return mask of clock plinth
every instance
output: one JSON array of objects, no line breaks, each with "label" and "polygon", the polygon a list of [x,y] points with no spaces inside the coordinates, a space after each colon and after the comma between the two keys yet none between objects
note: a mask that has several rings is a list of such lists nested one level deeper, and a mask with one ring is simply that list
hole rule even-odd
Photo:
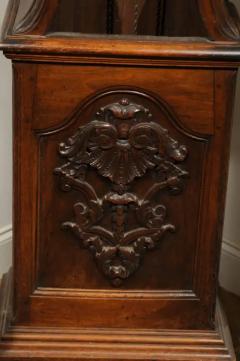
[{"label": "clock plinth", "polygon": [[14,361],[27,360],[37,361],[40,360],[54,360],[58,361],[87,360],[154,360],[164,361],[187,360],[193,361],[205,359],[206,361],[235,360],[234,352],[228,327],[224,313],[219,302],[217,302],[216,315],[216,329],[211,331],[205,330],[197,331],[173,330],[120,329],[116,328],[102,329],[89,329],[34,327],[28,325],[20,326],[9,326],[9,319],[7,320],[12,305],[7,303],[11,300],[10,287],[12,277],[12,273],[10,272],[4,276],[1,288],[1,299],[3,303],[1,306],[1,312],[2,316],[0,325],[3,335],[0,350],[1,359]]},{"label": "clock plinth", "polygon": [[7,11],[1,47],[13,63],[14,101],[14,202],[13,271],[4,277],[1,287],[0,326],[0,360],[162,360],[234,360],[228,328],[217,299],[217,283],[230,143],[231,123],[236,77],[240,61],[238,46],[240,37],[238,12],[229,1],[202,0],[198,1],[158,0],[148,1],[52,0],[19,1],[11,0]]}]

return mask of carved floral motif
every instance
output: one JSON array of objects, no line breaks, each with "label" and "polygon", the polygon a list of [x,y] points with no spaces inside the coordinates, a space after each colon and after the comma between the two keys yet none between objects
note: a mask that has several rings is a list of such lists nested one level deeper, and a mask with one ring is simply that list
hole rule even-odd
[{"label": "carved floral motif", "polygon": [[[64,191],[77,190],[84,196],[85,202],[77,202],[74,206],[75,220],[62,223],[63,229],[70,229],[80,240],[83,246],[91,251],[99,267],[106,277],[108,277],[115,286],[119,285],[138,269],[144,253],[157,247],[165,233],[175,231],[175,226],[165,222],[166,216],[166,207],[161,204],[157,204],[153,197],[161,190],[165,189],[175,194],[182,192],[183,182],[188,173],[177,165],[187,158],[187,148],[169,136],[168,131],[152,120],[152,116],[149,110],[124,98],[118,103],[109,104],[101,108],[96,115],[96,119],[84,126],[79,128],[75,134],[59,146],[59,154],[68,160],[60,167],[55,169],[55,174],[60,176],[61,186]],[[103,197],[99,197],[93,187],[84,179],[89,167],[96,169],[100,176],[107,178],[110,182],[109,190]],[[144,196],[140,197],[130,190],[132,183],[146,174],[148,170],[154,170],[156,181],[146,192]],[[131,230],[126,229],[127,218],[132,211],[138,221],[138,226]],[[110,209],[112,219],[112,229],[107,229],[100,224]]]}]

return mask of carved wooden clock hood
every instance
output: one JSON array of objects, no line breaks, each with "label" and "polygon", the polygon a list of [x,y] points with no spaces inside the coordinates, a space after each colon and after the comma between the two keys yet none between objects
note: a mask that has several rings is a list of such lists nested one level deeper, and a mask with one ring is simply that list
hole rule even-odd
[{"label": "carved wooden clock hood", "polygon": [[0,360],[47,360],[58,361],[89,360],[210,360],[235,360],[225,320],[217,300],[217,281],[229,153],[232,113],[236,75],[240,61],[240,24],[236,1],[212,0],[10,0],[3,28],[1,48],[13,64],[14,130],[14,269],[4,276],[1,288],[0,309]]}]

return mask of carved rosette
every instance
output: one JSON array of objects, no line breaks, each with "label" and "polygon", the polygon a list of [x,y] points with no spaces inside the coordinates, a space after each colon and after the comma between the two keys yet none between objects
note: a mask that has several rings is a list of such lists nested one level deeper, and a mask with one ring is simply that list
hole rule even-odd
[{"label": "carved rosette", "polygon": [[[116,286],[120,284],[137,270],[145,253],[156,248],[166,232],[175,232],[175,225],[165,222],[167,214],[166,207],[162,204],[156,204],[155,197],[161,190],[167,190],[172,193],[177,194],[183,190],[184,179],[189,173],[178,165],[187,158],[187,148],[169,136],[168,131],[152,120],[152,116],[149,110],[142,106],[131,102],[124,97],[117,103],[108,104],[100,109],[94,120],[84,126],[79,128],[76,133],[65,142],[59,145],[59,155],[67,160],[63,165],[55,169],[54,173],[60,177],[62,190],[67,191],[74,189],[80,192],[84,197],[85,202],[78,202],[74,205],[75,221],[67,221],[62,224],[63,229],[72,231],[78,238],[83,246],[91,251],[99,268],[108,279]],[[110,182],[109,190],[104,196],[99,197],[92,185],[85,180],[89,167],[95,169],[101,177],[107,178]],[[156,181],[146,192],[144,196],[140,197],[131,190],[132,183],[145,176],[149,170],[154,171]],[[133,211],[139,225],[130,231],[126,226],[128,218]],[[107,229],[101,225],[104,218],[110,209],[112,220],[112,229]]]}]

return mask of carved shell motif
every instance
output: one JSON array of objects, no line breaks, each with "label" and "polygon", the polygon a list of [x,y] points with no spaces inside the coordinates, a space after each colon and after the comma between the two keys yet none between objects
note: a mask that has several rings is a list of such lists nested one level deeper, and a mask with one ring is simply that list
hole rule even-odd
[{"label": "carved shell motif", "polygon": [[[68,158],[71,165],[77,172],[79,165],[85,164],[96,168],[101,175],[108,178],[114,183],[118,185],[126,185],[130,183],[137,177],[142,177],[148,169],[153,169],[160,163],[161,159],[167,156],[176,161],[183,161],[187,154],[187,150],[185,146],[180,146],[178,142],[169,137],[168,131],[150,120],[152,116],[149,112],[149,110],[135,104],[130,104],[127,99],[122,99],[120,103],[114,103],[101,109],[97,116],[104,119],[104,121],[95,120],[83,127],[79,128],[76,134],[65,143],[60,143],[60,154]],[[143,116],[147,118],[149,122],[141,122]]]},{"label": "carved shell motif", "polygon": [[[187,156],[187,148],[169,136],[168,131],[152,120],[152,116],[149,110],[124,98],[117,103],[113,103],[105,106],[96,114],[96,118],[88,124],[79,128],[75,134],[59,146],[59,154],[68,161],[54,171],[60,176],[63,191],[68,191],[74,188],[85,195],[86,204],[77,202],[74,207],[76,222],[64,222],[63,228],[72,230],[86,248],[92,252],[100,269],[111,280],[114,285],[118,285],[136,271],[146,250],[155,248],[166,231],[175,231],[175,226],[164,223],[167,211],[165,206],[161,204],[154,204],[154,196],[161,190],[167,188],[170,192],[178,193],[182,190],[183,184],[182,179],[186,177],[188,173],[176,164],[184,161]],[[101,198],[98,197],[93,187],[85,181],[85,174],[89,166],[96,169],[102,177],[108,178],[111,183],[109,192]],[[128,192],[133,180],[144,176],[146,172],[151,169],[156,172],[156,181],[143,197],[139,198],[136,193]],[[102,228],[101,223],[106,210],[105,204],[110,204],[112,211],[112,229]],[[126,229],[127,218],[133,207],[140,226],[130,231]]]}]

